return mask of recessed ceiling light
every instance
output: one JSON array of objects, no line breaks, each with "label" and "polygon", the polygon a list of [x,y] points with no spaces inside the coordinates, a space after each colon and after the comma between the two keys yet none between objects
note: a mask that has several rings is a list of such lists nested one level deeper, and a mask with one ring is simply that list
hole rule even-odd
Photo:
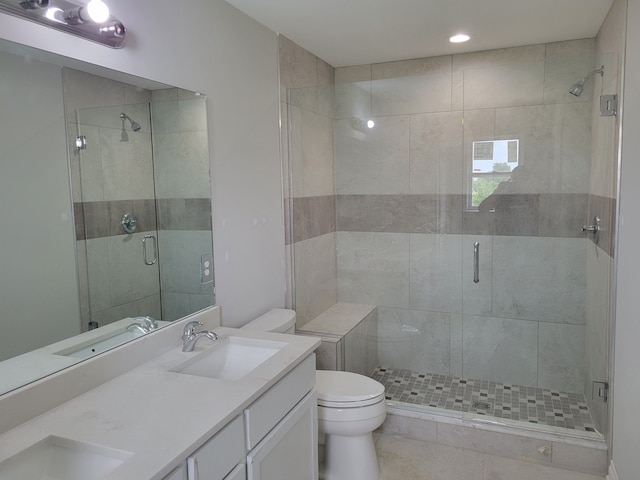
[{"label": "recessed ceiling light", "polygon": [[470,36],[466,34],[461,33],[451,36],[449,40],[452,43],[463,43],[469,40],[470,40]]}]

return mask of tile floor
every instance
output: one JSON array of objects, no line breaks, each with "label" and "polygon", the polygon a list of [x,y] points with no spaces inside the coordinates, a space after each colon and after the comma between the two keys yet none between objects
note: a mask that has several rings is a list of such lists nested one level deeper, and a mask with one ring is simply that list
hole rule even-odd
[{"label": "tile floor", "polygon": [[399,402],[491,416],[576,430],[595,432],[595,426],[585,400],[584,395],[482,380],[464,379],[453,377],[406,370],[377,367],[371,377],[385,385],[387,399]]},{"label": "tile floor", "polygon": [[379,480],[602,480],[605,478],[552,467],[524,462],[433,443],[407,439],[387,434],[374,433],[381,475]]}]

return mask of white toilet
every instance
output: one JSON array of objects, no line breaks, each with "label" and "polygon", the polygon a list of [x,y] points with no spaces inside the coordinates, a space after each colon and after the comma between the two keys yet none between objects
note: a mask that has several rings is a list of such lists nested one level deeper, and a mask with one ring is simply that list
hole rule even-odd
[{"label": "white toilet", "polygon": [[[326,436],[324,479],[329,480],[378,480],[379,472],[372,432],[382,424],[386,416],[386,405],[383,385],[365,376],[349,372],[318,370],[316,374],[316,388],[318,399],[318,431]],[[242,328],[264,331],[293,334],[295,330],[295,310],[275,309],[247,324]]]}]

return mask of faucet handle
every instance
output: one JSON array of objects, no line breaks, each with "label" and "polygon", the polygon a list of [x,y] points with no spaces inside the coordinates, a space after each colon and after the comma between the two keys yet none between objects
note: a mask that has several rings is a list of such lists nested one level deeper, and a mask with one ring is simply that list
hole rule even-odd
[{"label": "faucet handle", "polygon": [[194,335],[196,327],[204,326],[203,325],[203,323],[198,321],[190,321],[185,325],[183,333],[183,337],[188,337]]},{"label": "faucet handle", "polygon": [[140,317],[135,317],[135,320],[139,320],[143,326],[150,330],[154,330],[158,328],[158,323],[156,320],[149,316],[142,316]]}]

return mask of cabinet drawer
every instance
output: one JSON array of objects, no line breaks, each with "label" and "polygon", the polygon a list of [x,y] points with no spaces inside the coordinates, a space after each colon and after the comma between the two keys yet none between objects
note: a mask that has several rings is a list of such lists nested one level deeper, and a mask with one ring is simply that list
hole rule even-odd
[{"label": "cabinet drawer", "polygon": [[253,449],[258,443],[315,385],[315,356],[313,353],[249,407],[244,412],[245,418],[247,450]]},{"label": "cabinet drawer", "polygon": [[223,480],[235,466],[245,458],[244,435],[242,417],[238,416],[187,459],[188,475],[188,480]]}]

